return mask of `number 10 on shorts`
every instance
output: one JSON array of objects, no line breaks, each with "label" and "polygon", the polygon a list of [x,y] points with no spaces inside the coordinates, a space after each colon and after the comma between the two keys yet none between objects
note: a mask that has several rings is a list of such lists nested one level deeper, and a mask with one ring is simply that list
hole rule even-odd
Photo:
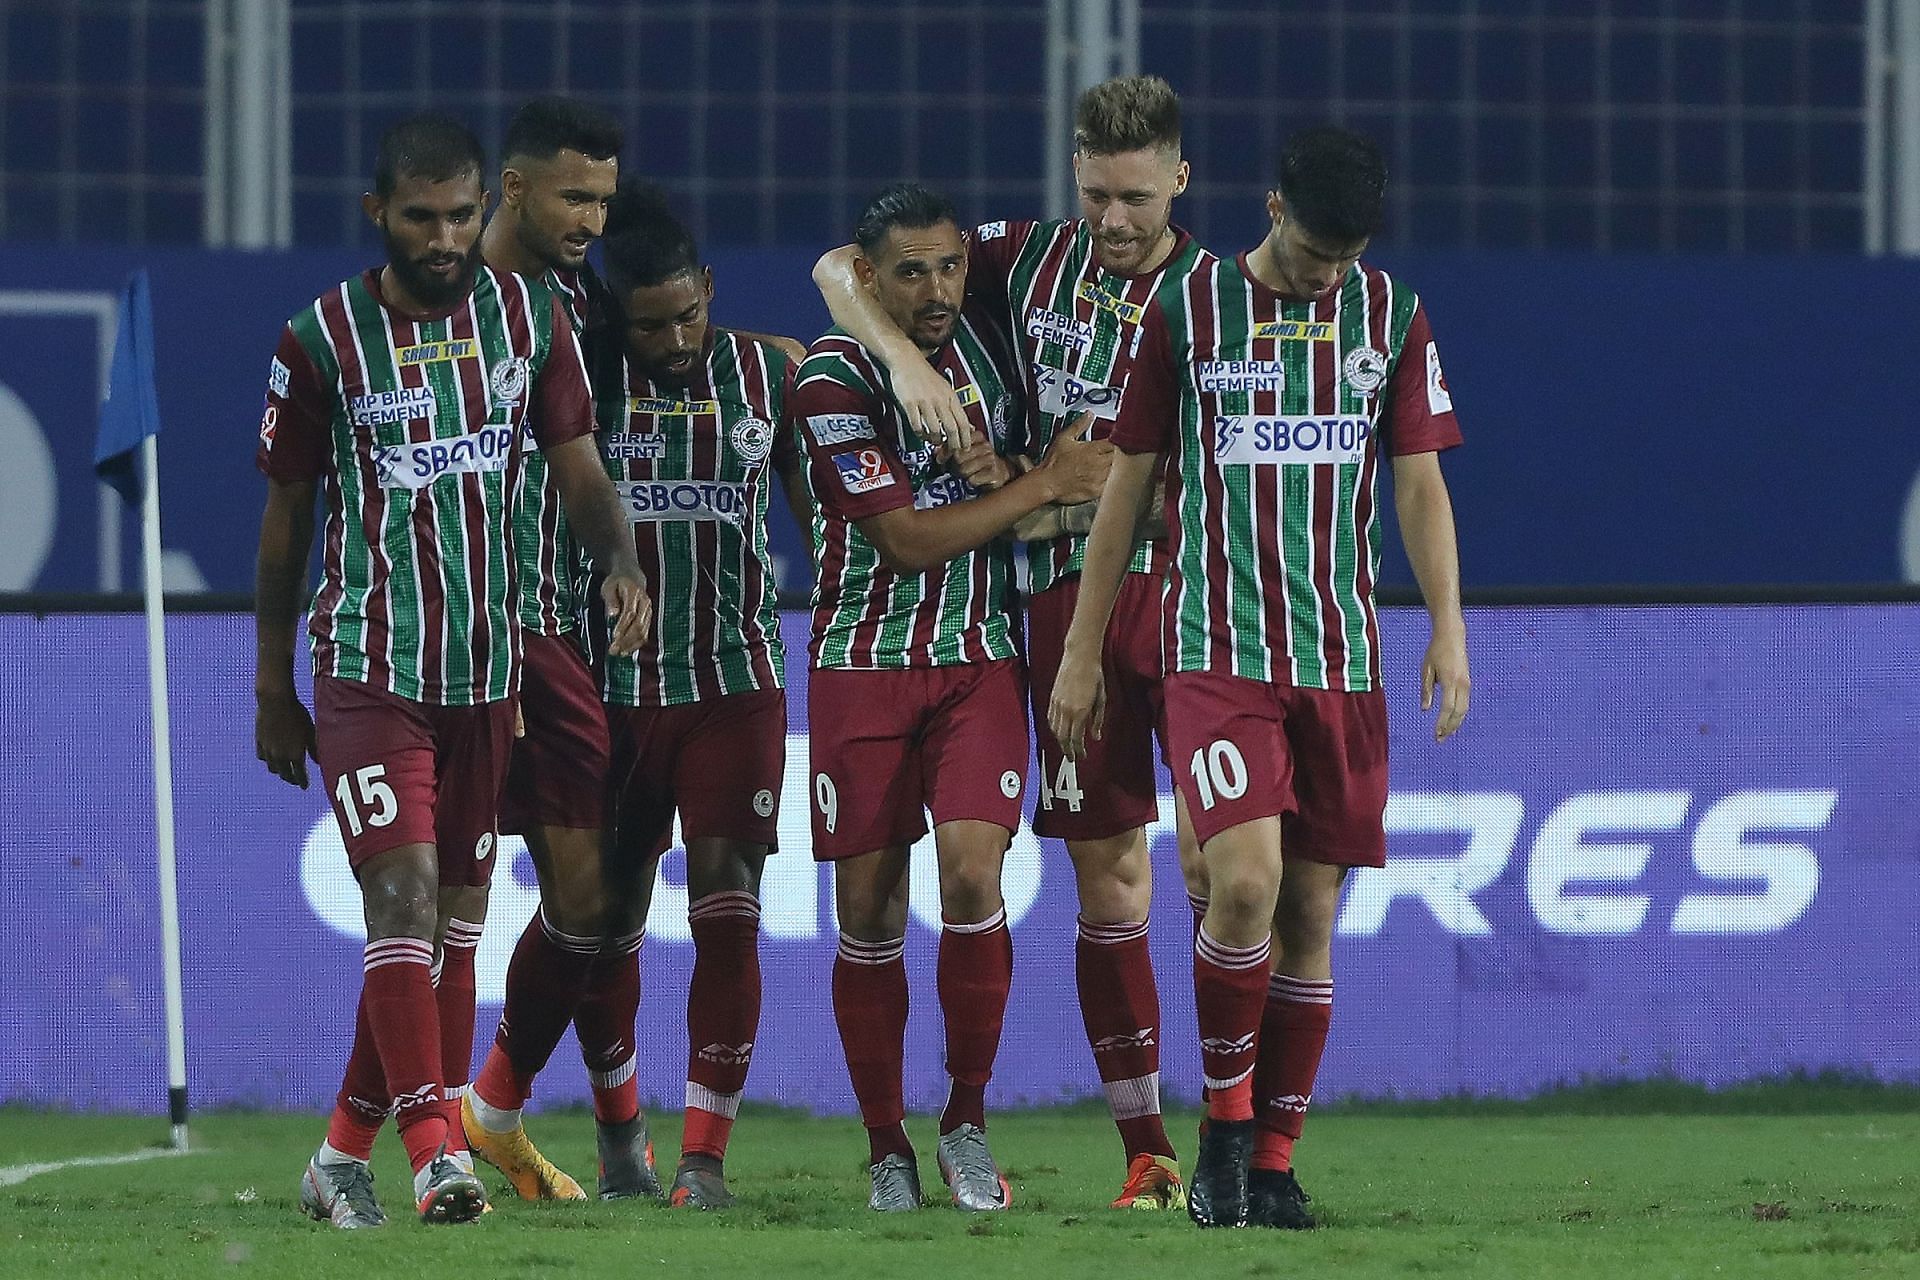
[{"label": "number 10 on shorts", "polygon": [[1190,768],[1203,810],[1212,810],[1219,799],[1238,800],[1247,791],[1248,777],[1244,759],[1238,748],[1230,740],[1220,739],[1193,753]]},{"label": "number 10 on shorts", "polygon": [[[341,774],[333,791],[343,819],[354,839],[361,836],[366,826],[383,827],[392,823],[397,816],[397,799],[393,790],[384,780],[386,766],[378,764],[364,767],[352,774]],[[357,806],[354,793],[356,783],[359,795]],[[368,809],[363,826],[361,812]]]}]

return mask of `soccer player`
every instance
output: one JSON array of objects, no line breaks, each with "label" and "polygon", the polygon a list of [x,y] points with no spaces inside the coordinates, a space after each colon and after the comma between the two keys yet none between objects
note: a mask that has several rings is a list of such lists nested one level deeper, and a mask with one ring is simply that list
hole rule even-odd
[{"label": "soccer player", "polygon": [[907,422],[887,373],[867,347],[836,328],[814,343],[798,372],[792,402],[819,507],[813,538],[819,570],[814,593],[809,708],[814,856],[833,863],[841,941],[832,984],[835,1015],[870,1144],[871,1208],[890,1211],[918,1209],[921,1197],[915,1153],[905,1133],[901,1075],[908,996],[904,961],[908,850],[932,814],[944,917],[936,980],[945,1022],[950,1094],[939,1125],[938,1165],[957,1205],[966,1210],[1004,1210],[1010,1193],[985,1141],[984,1093],[997,1050],[1011,974],[1012,950],[1000,888],[1001,863],[1019,819],[1027,750],[1023,680],[1008,597],[1013,565],[999,538],[1041,506],[1087,501],[1098,492],[1110,446],[1084,441],[1084,423],[1018,477],[1001,456],[1020,448],[1018,386],[992,328],[962,308],[968,255],[950,203],[922,187],[906,183],[879,193],[858,220],[856,270],[887,316],[958,395],[971,443],[951,457]]},{"label": "soccer player", "polygon": [[1467,713],[1469,679],[1452,509],[1437,455],[1462,439],[1424,307],[1407,286],[1358,260],[1381,222],[1386,171],[1374,145],[1349,131],[1317,126],[1287,140],[1263,242],[1230,262],[1209,258],[1149,304],[1141,350],[1112,439],[1121,450],[1095,521],[1050,714],[1058,740],[1076,756],[1103,730],[1102,642],[1143,510],[1163,458],[1171,545],[1162,634],[1171,761],[1201,842],[1212,896],[1196,941],[1195,988],[1209,1106],[1188,1209],[1199,1225],[1314,1226],[1291,1165],[1327,1036],[1333,997],[1330,940],[1347,869],[1384,864],[1388,732],[1372,589],[1378,573],[1377,472],[1390,458],[1402,537],[1433,622],[1422,672],[1422,708],[1442,689],[1435,736],[1449,738]]},{"label": "soccer player", "polygon": [[[1164,737],[1157,618],[1167,558],[1157,542],[1141,546],[1130,562],[1105,649],[1109,714],[1105,732],[1078,760],[1064,756],[1047,725],[1046,711],[1074,603],[1093,506],[1047,508],[1015,530],[1028,541],[1028,658],[1039,770],[1035,833],[1064,840],[1075,872],[1080,906],[1075,970],[1084,1025],[1128,1164],[1115,1208],[1179,1208],[1185,1203],[1175,1153],[1162,1121],[1159,1092],[1159,1003],[1147,936],[1153,877],[1145,827],[1158,813],[1153,737]],[[1095,416],[1095,436],[1104,436],[1120,407],[1145,305],[1164,281],[1181,278],[1199,261],[1199,246],[1170,220],[1172,201],[1186,188],[1190,167],[1181,157],[1179,102],[1169,84],[1155,76],[1110,80],[1083,93],[1076,107],[1074,167],[1081,217],[1047,222],[997,221],[978,226],[970,236],[968,288],[1001,315],[1017,343],[1034,444],[1042,448],[1081,411]],[[824,257],[815,274],[836,320],[873,350],[887,367],[903,404],[919,407],[929,430],[951,411],[952,392],[852,278],[846,249]],[[1182,862],[1197,869],[1198,855],[1183,812],[1178,813]]]},{"label": "soccer player", "polygon": [[[577,629],[573,579],[575,554],[558,486],[539,454],[530,454],[514,502],[515,543],[520,575],[519,615],[526,636],[521,703],[525,733],[514,745],[501,812],[501,831],[524,835],[538,874],[542,904],[521,934],[508,969],[505,1001],[494,1044],[461,1110],[466,1136],[476,1154],[499,1168],[525,1199],[581,1199],[585,1194],[575,1179],[549,1162],[528,1139],[521,1121],[522,1106],[570,1021],[577,1025],[594,1097],[602,1195],[660,1194],[634,1083],[633,1019],[639,996],[638,949],[643,938],[647,893],[636,872],[618,877],[602,859],[603,804],[609,757],[608,730],[597,679],[588,665]],[[593,105],[562,98],[540,98],[523,105],[510,123],[504,145],[501,201],[480,242],[488,266],[542,281],[561,298],[575,333],[593,349],[593,335],[608,325],[587,259],[588,247],[601,235],[616,182],[622,131],[614,118]]]},{"label": "soccer player", "polygon": [[[528,422],[575,517],[576,533],[608,574],[603,596],[620,650],[636,648],[647,624],[647,599],[615,496],[591,443],[592,411],[580,349],[555,299],[544,289],[482,265],[477,246],[486,198],[481,147],[461,123],[429,113],[399,122],[382,138],[365,210],[384,238],[387,264],[341,283],[288,322],[271,368],[257,461],[269,479],[257,574],[256,753],[278,777],[305,788],[308,754],[318,761],[364,901],[368,938],[354,1045],[327,1137],[302,1178],[302,1208],[343,1228],[382,1224],[366,1162],[379,1127],[391,1107],[411,1161],[418,1214],[426,1222],[470,1220],[486,1207],[443,1086],[461,1046],[471,1046],[471,996],[435,992],[436,951],[459,932],[479,933],[497,842],[493,824],[513,730],[519,649],[509,505]],[[292,683],[294,632],[311,547],[315,491],[324,486],[327,513],[322,579],[310,608],[316,714],[310,718]]]},{"label": "soccer player", "polygon": [[805,350],[793,339],[764,339],[711,324],[713,281],[689,233],[651,189],[622,190],[611,219],[604,260],[622,325],[617,378],[599,399],[602,455],[624,503],[659,626],[637,654],[606,654],[606,628],[589,627],[613,734],[612,787],[618,814],[618,857],[639,863],[646,884],[670,843],[676,809],[681,820],[695,961],[687,998],[689,1047],[681,1157],[668,1195],[672,1205],[721,1210],[734,1204],[722,1166],[750,1063],[760,1014],[759,885],[765,859],[776,846],[786,740],[784,665],[767,528],[771,481],[777,476],[803,525],[811,512],[804,476],[786,421],[786,394],[792,368]]}]

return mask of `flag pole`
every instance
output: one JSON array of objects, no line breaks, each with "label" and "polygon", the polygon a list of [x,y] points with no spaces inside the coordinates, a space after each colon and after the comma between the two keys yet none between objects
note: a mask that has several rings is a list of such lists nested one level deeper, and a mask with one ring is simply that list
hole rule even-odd
[{"label": "flag pole", "polygon": [[185,1151],[188,1146],[188,1109],[180,932],[176,877],[174,807],[164,620],[162,564],[156,435],[148,434],[142,441],[142,507],[144,590],[158,850],[158,875],[161,911],[164,991],[168,1062],[168,1105],[173,1149]]}]

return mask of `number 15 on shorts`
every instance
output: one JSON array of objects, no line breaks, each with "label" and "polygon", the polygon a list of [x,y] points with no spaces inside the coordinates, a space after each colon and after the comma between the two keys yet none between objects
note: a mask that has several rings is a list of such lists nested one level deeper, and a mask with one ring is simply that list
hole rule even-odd
[{"label": "number 15 on shorts", "polygon": [[[367,826],[383,827],[391,824],[398,815],[397,797],[389,784],[384,781],[386,769],[383,763],[364,767],[351,774],[341,774],[334,789],[341,820],[353,838],[360,837]],[[358,799],[356,804],[355,787],[357,783]]]}]

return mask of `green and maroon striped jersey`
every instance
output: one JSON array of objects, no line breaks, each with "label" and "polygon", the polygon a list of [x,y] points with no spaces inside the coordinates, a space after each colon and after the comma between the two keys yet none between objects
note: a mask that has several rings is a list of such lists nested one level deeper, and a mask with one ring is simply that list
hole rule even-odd
[{"label": "green and maroon striped jersey", "polygon": [[[1134,276],[1107,271],[1099,265],[1090,228],[1083,218],[1042,222],[998,221],[977,226],[970,235],[968,288],[1006,311],[1014,346],[1020,355],[1029,425],[1029,448],[1043,451],[1063,425],[1082,412],[1095,416],[1094,438],[1106,437],[1121,405],[1146,306],[1164,281],[1183,277],[1200,260],[1201,248],[1186,231],[1172,227],[1176,242],[1160,267]],[[1038,593],[1081,570],[1086,538],[1068,535],[1027,545],[1030,592]],[[1157,572],[1151,544],[1140,547],[1128,569],[1137,572]]]},{"label": "green and maroon striped jersey", "polygon": [[1382,271],[1357,264],[1337,288],[1315,301],[1290,301],[1252,278],[1244,261],[1208,257],[1197,268],[1158,293],[1143,323],[1147,331],[1113,438],[1123,451],[1165,453],[1171,564],[1163,613],[1163,658],[1167,672],[1206,670],[1305,688],[1364,691],[1380,685],[1379,632],[1372,597],[1379,570],[1380,528],[1377,482],[1380,457],[1436,451],[1460,444],[1461,436],[1425,313],[1416,295]]},{"label": "green and maroon striped jersey", "polygon": [[[558,490],[538,449],[525,448],[513,505],[514,538],[518,567],[519,591],[518,615],[522,625],[537,634],[554,635],[572,631],[576,614],[572,589],[580,555],[572,540]],[[560,301],[577,339],[584,331],[587,313],[587,292],[580,273],[549,268],[539,279]]]},{"label": "green and maroon striped jersey", "polygon": [[517,689],[519,640],[510,504],[527,423],[541,448],[566,442],[591,432],[593,419],[582,354],[558,302],[544,287],[482,267],[467,299],[433,317],[411,317],[385,304],[376,269],[342,283],[288,321],[271,369],[256,464],[275,480],[323,482],[327,509],[322,578],[309,609],[315,673],[366,682],[421,703],[467,705],[510,697]]},{"label": "green and maroon striped jersey", "polygon": [[[835,328],[815,342],[797,372],[789,410],[808,458],[816,509],[812,538],[816,564],[810,656],[815,669],[892,669],[946,666],[1014,657],[1017,648],[1010,608],[1012,561],[1008,546],[999,539],[922,574],[896,574],[858,527],[859,520],[905,506],[926,509],[976,497],[978,491],[936,460],[935,451],[906,424],[883,366],[854,338]],[[1020,448],[1018,394],[1005,371],[1009,354],[990,326],[980,325],[967,307],[952,339],[933,360],[954,385],[969,422],[1003,453]]]},{"label": "green and maroon striped jersey", "polygon": [[607,654],[604,612],[598,608],[599,578],[581,595],[591,654],[603,675],[603,697],[612,706],[674,706],[752,690],[783,687],[784,661],[767,527],[772,479],[798,462],[784,415],[791,362],[779,348],[721,329],[710,329],[704,356],[686,385],[659,384],[626,360],[624,385],[598,395],[601,454],[628,515],[653,608],[653,624],[646,643],[631,658]]}]

